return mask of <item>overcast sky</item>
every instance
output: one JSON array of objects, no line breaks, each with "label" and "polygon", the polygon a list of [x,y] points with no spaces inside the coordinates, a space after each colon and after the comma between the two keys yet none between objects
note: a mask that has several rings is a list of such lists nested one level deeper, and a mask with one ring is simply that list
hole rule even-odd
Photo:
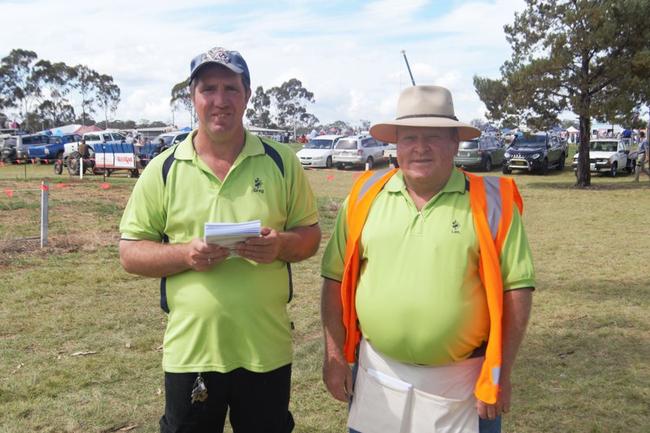
[{"label": "overcast sky", "polygon": [[[35,51],[41,59],[87,65],[100,73],[111,75],[122,90],[121,103],[113,118],[172,121],[169,103],[171,87],[189,76],[189,64],[192,57],[215,46],[239,50],[249,64],[253,89],[259,85],[267,89],[297,77],[315,96],[316,102],[308,109],[324,123],[343,120],[357,126],[361,118],[374,122],[394,118],[397,94],[411,82],[400,50],[406,51],[417,84],[435,84],[448,87],[452,92],[458,117],[465,121],[483,117],[485,109],[473,89],[472,78],[474,74],[495,78],[499,76],[499,68],[511,53],[502,28],[513,21],[514,12],[524,9],[524,0],[429,0],[324,1],[302,0],[250,1],[246,0],[159,0],[155,1],[113,0],[0,0],[0,57],[5,57],[14,47]],[[181,127],[189,124],[189,114],[177,110],[174,121]]]}]

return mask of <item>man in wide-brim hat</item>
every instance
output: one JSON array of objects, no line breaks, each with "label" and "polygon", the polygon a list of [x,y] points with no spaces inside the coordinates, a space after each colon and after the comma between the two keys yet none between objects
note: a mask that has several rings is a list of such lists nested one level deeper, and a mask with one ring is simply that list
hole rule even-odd
[{"label": "man in wide-brim hat", "polygon": [[325,337],[324,382],[335,399],[350,402],[349,429],[365,433],[395,431],[424,432],[434,431],[491,432],[500,431],[500,415],[509,410],[511,390],[510,376],[516,353],[523,337],[530,312],[534,279],[533,261],[519,213],[523,207],[517,188],[512,179],[473,176],[454,168],[453,159],[461,140],[477,138],[481,131],[456,119],[450,91],[440,86],[413,86],[403,91],[399,98],[396,119],[371,126],[370,134],[378,140],[396,143],[399,169],[371,172],[360,177],[340,210],[336,226],[323,257],[322,317]]}]

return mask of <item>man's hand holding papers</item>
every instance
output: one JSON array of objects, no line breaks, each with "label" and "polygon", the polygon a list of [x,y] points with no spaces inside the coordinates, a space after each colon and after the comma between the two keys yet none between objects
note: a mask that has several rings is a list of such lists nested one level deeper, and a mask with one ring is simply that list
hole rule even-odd
[{"label": "man's hand holding papers", "polygon": [[280,237],[276,230],[266,227],[261,227],[261,222],[257,220],[240,223],[206,223],[204,228],[205,232],[205,243],[208,245],[217,245],[243,258],[259,263],[270,263],[274,261],[278,258],[281,246]]},{"label": "man's hand holding papers", "polygon": [[206,271],[227,258],[230,254],[230,250],[215,244],[209,244],[199,238],[195,238],[188,244],[186,244],[189,250],[187,254],[187,262],[190,268],[196,271]]},{"label": "man's hand holding papers", "polygon": [[279,233],[275,230],[267,227],[263,227],[260,232],[260,236],[248,239],[244,242],[238,243],[235,248],[235,252],[240,256],[258,263],[262,263],[267,264],[277,260],[280,254],[281,246],[281,239]]}]

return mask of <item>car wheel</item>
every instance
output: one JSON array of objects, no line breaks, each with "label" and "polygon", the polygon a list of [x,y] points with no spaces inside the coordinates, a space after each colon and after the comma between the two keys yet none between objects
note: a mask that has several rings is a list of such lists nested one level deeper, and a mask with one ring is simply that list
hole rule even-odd
[{"label": "car wheel", "polygon": [[342,170],[344,168],[344,164],[340,163],[337,163],[336,166],[337,169]]},{"label": "car wheel", "polygon": [[540,173],[545,176],[548,172],[548,159],[545,158],[542,163],[542,165],[540,169]]},{"label": "car wheel", "polygon": [[506,165],[508,164],[504,164],[502,168],[502,173],[505,174],[511,174],[512,172],[512,170]]},{"label": "car wheel", "polygon": [[487,157],[484,161],[483,166],[483,170],[487,172],[490,172],[492,169],[492,162],[490,157]]},{"label": "car wheel", "polygon": [[326,168],[332,168],[332,157],[330,156],[328,156],[326,162]]},{"label": "car wheel", "polygon": [[368,170],[372,170],[374,163],[373,157],[369,156],[366,161],[366,164],[368,168]]},{"label": "car wheel", "polygon": [[617,173],[617,162],[614,162],[611,167],[610,172],[611,177],[616,177]]},{"label": "car wheel", "polygon": [[563,171],[565,167],[565,160],[566,158],[565,154],[562,154],[560,160],[558,161],[558,165],[557,167],[558,171]]},{"label": "car wheel", "polygon": [[133,169],[129,171],[129,177],[132,178],[138,178],[140,173],[138,169]]}]

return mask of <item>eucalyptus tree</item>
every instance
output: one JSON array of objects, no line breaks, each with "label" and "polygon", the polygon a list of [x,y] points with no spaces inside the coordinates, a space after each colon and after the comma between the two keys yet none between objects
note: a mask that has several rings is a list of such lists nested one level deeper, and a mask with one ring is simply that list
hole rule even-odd
[{"label": "eucalyptus tree", "polygon": [[558,114],[566,110],[574,112],[578,117],[580,134],[577,185],[583,187],[590,185],[589,144],[592,117],[601,120],[629,120],[648,102],[650,67],[650,26],[646,23],[650,12],[650,2],[642,0],[526,0],[526,8],[515,16],[513,24],[505,26],[506,38],[512,49],[512,57],[501,66],[501,92],[491,96],[476,86],[480,97],[494,116],[498,117],[513,111],[529,124],[544,125],[557,120]]}]

